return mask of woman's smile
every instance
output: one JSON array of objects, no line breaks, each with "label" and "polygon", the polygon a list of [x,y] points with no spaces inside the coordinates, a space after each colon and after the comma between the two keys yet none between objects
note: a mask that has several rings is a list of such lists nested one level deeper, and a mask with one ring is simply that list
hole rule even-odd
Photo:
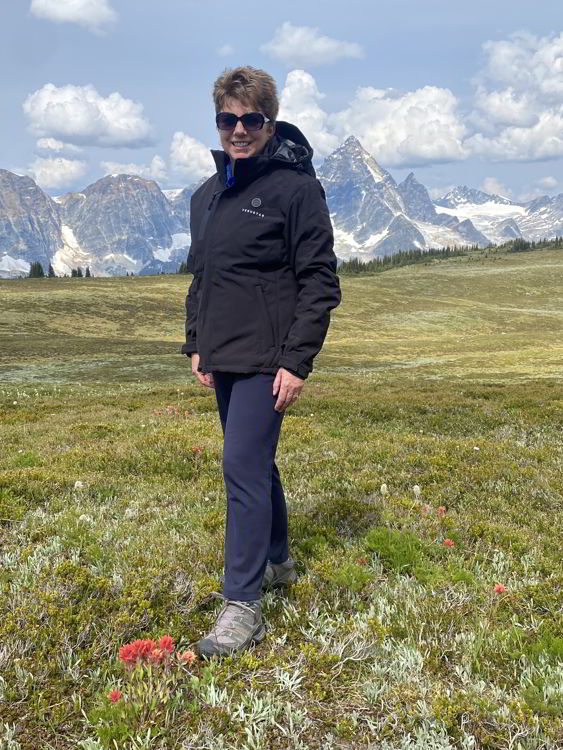
[{"label": "woman's smile", "polygon": [[[273,124],[265,123],[261,129],[254,131],[247,131],[240,119],[233,130],[219,130],[220,141],[223,149],[232,160],[254,156],[262,151],[273,133]],[[226,98],[221,111],[233,113],[239,117],[246,113],[256,111],[256,106],[243,103],[235,98]]]}]

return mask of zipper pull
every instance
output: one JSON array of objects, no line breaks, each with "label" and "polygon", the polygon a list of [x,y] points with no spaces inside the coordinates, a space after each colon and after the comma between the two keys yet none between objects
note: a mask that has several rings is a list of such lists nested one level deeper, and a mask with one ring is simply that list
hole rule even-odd
[{"label": "zipper pull", "polygon": [[208,206],[208,211],[210,211],[216,198],[219,194],[222,191],[217,191],[213,194],[210,202]]}]

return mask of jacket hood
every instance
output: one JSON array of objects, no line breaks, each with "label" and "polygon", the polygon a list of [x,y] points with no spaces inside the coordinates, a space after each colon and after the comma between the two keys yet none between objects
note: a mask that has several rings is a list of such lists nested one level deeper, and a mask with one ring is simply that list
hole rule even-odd
[{"label": "jacket hood", "polygon": [[[290,123],[282,121],[277,121],[275,134],[271,141],[273,151],[272,158],[285,162],[289,165],[298,166],[313,177],[316,176],[314,168],[312,164],[313,150],[307,139],[299,129]],[[267,145],[265,151],[269,150]]]},{"label": "jacket hood", "polygon": [[[236,184],[252,180],[274,161],[281,166],[302,170],[313,177],[317,176],[312,163],[313,150],[303,133],[295,125],[282,121],[276,121],[276,131],[261,153],[254,156],[237,160],[235,170]],[[225,168],[228,158],[227,154],[222,150],[211,150],[221,182],[224,183]]]}]

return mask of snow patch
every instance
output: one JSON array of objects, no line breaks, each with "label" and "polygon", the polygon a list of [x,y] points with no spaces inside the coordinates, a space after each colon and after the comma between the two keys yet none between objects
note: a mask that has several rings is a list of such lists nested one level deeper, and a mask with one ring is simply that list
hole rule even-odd
[{"label": "snow patch", "polygon": [[22,275],[28,275],[30,268],[30,263],[24,260],[14,258],[6,253],[0,259],[0,278],[9,278],[18,277]]},{"label": "snow patch", "polygon": [[178,188],[176,189],[168,189],[162,190],[162,191],[165,196],[169,201],[173,201],[184,189],[185,188]]},{"label": "snow patch", "polygon": [[436,213],[445,214],[456,217],[461,220],[470,219],[474,226],[491,241],[500,244],[507,240],[502,231],[504,227],[500,226],[506,219],[513,219],[520,227],[519,222],[526,214],[526,209],[522,206],[513,204],[509,205],[490,201],[482,204],[460,203],[454,208],[448,208],[436,205]]},{"label": "snow patch", "polygon": [[155,259],[165,262],[169,261],[173,251],[180,249],[187,248],[190,244],[190,233],[182,232],[171,234],[172,244],[166,248],[158,247],[153,250],[153,255]]},{"label": "snow patch", "polygon": [[372,234],[362,245],[367,248],[372,248],[384,239],[388,234],[388,227],[382,231],[378,233]]},{"label": "snow patch", "polygon": [[455,228],[450,228],[419,221],[411,220],[423,236],[426,244],[426,249],[431,248],[442,248],[448,246],[459,245],[468,245],[467,240],[463,238],[456,232]]},{"label": "snow patch", "polygon": [[191,242],[191,235],[188,233],[182,232],[172,234],[172,249],[180,249],[189,246]]},{"label": "snow patch", "polygon": [[144,265],[141,260],[136,260],[124,253],[109,253],[103,257],[103,265],[112,267],[110,269],[118,268],[125,272],[134,272],[136,273],[142,269]]},{"label": "snow patch", "polygon": [[170,256],[172,251],[172,247],[166,248],[158,247],[154,249],[153,254],[154,258],[161,261],[166,262],[170,260]]},{"label": "snow patch", "polygon": [[384,177],[385,176],[380,173],[379,173],[374,169],[366,162],[366,166],[367,166],[373,178],[376,183],[383,181]]},{"label": "snow patch", "polygon": [[[92,269],[93,264],[91,255],[83,251],[78,242],[71,227],[63,224],[61,227],[61,233],[63,241],[63,248],[59,249],[54,255],[51,263],[56,274],[62,276],[71,274],[73,268],[79,267],[84,268],[89,266]],[[98,269],[95,270],[100,275]]]}]

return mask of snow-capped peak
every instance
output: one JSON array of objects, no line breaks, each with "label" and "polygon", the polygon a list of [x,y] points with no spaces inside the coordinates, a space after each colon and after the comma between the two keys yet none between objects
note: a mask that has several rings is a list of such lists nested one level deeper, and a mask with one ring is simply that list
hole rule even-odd
[{"label": "snow-capped peak", "polygon": [[489,194],[479,190],[462,185],[455,188],[441,198],[434,201],[435,205],[450,208],[455,208],[461,205],[466,204],[481,205],[487,203],[495,203],[499,205],[515,205],[514,202],[507,198],[496,194]]}]

